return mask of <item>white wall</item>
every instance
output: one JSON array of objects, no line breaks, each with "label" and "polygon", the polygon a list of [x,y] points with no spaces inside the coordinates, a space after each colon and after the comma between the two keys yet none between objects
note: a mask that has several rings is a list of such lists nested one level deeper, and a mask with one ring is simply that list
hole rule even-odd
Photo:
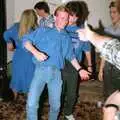
[{"label": "white wall", "polygon": [[[90,13],[89,18],[89,23],[95,27],[99,26],[98,25],[98,21],[101,20],[102,20],[102,22],[105,26],[109,26],[107,25],[111,24],[111,20],[110,19],[108,5],[109,7],[109,0],[83,0],[87,2]],[[23,10],[27,8],[33,8],[34,4],[40,0],[6,0],[7,6],[6,4],[7,10],[7,25],[8,27],[14,23],[14,22],[18,21]],[[52,13],[56,7],[57,6],[61,3],[63,3],[60,1],[66,2],[71,0],[44,0],[48,2],[51,8]],[[8,61],[11,60],[11,53],[8,52]]]},{"label": "white wall", "polygon": [[[14,21],[15,10],[14,6],[15,6],[14,2],[15,4],[14,0],[6,0],[6,4],[7,2],[6,7],[7,17],[6,15],[7,19],[6,22],[7,20],[7,28],[8,28],[12,25]],[[9,62],[12,58],[13,53],[8,51],[7,49],[7,62]]]},{"label": "white wall", "polygon": [[[88,5],[90,12],[89,19],[89,23],[93,25],[93,26],[97,26],[98,24],[98,20],[100,19],[102,20],[104,25],[106,26],[110,24],[111,23],[109,15],[109,10],[108,8],[109,4],[109,0],[83,0],[85,1],[89,4]],[[34,4],[40,0],[7,0],[7,24],[8,26],[12,24],[14,21],[18,21],[23,10],[27,8],[33,8]],[[52,10],[53,12],[55,4],[56,5],[58,5],[63,2],[60,1],[71,1],[69,0],[44,0],[48,2],[51,8],[51,12]]]},{"label": "white wall", "polygon": [[15,9],[15,5],[14,2],[15,4],[14,0],[6,0],[6,4],[7,2],[6,6],[7,18],[7,27],[8,27],[13,24],[14,18]]},{"label": "white wall", "polygon": [[107,26],[110,24],[111,24],[111,22],[109,12],[109,1],[107,0],[85,0],[88,4],[88,5],[90,12],[89,19],[89,23],[93,25],[94,26],[98,26],[98,21],[101,20],[104,25]]}]

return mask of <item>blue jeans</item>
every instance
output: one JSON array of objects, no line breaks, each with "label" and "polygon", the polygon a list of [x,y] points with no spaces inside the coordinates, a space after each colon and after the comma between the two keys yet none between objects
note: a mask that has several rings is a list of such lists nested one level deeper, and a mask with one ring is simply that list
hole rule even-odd
[{"label": "blue jeans", "polygon": [[32,81],[28,95],[27,104],[27,120],[38,120],[37,109],[38,111],[39,103],[39,99],[41,95],[44,88],[45,84],[47,84],[48,90],[49,99],[50,109],[49,116],[49,120],[57,120],[58,114],[59,114],[60,106],[61,93],[62,87],[61,72],[57,68],[48,66],[41,66],[37,65],[35,71],[34,76]]}]

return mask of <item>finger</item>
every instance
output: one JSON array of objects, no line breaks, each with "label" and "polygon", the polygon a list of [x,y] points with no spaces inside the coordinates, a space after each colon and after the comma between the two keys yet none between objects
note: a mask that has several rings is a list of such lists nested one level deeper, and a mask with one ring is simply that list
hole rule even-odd
[{"label": "finger", "polygon": [[87,74],[90,75],[93,73],[89,71],[88,70]]}]

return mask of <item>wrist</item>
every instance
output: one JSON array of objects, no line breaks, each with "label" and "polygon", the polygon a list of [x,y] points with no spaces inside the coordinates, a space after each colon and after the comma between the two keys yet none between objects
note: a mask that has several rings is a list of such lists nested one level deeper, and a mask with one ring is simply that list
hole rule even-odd
[{"label": "wrist", "polygon": [[88,69],[90,67],[92,67],[92,65],[88,65]]},{"label": "wrist", "polygon": [[78,73],[82,70],[84,69],[81,67],[77,70]]}]

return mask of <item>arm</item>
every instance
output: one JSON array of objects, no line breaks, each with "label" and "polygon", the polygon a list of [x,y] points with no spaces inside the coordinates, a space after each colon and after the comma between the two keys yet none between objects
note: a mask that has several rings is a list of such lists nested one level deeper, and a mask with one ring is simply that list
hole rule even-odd
[{"label": "arm", "polygon": [[89,40],[94,46],[100,50],[101,49],[102,49],[103,44],[107,41],[113,39],[111,37],[103,36],[96,33],[92,31],[87,27],[84,29],[77,30],[80,40],[84,41],[88,41]]},{"label": "arm", "polygon": [[82,49],[82,51],[84,51],[87,61],[88,66],[87,70],[92,73],[92,66],[91,53],[91,46],[90,42],[82,42],[84,43]]},{"label": "arm", "polygon": [[24,46],[27,50],[31,52],[38,61],[42,61],[46,60],[48,56],[43,53],[39,51],[33,46],[31,42],[27,41],[24,43]]},{"label": "arm", "polygon": [[[114,107],[107,107],[109,108],[103,107],[103,120],[114,120],[116,113],[118,110]],[[109,104],[113,104],[117,106],[118,106],[119,109],[120,101],[120,92],[118,91],[116,91],[110,95],[105,102],[105,105]]]},{"label": "arm", "polygon": [[98,79],[101,81],[103,81],[103,70],[105,65],[105,61],[102,57],[100,64],[99,70]]},{"label": "arm", "polygon": [[85,52],[87,60],[88,66],[88,71],[92,73],[92,65],[91,56],[91,52],[89,51],[87,52]]},{"label": "arm", "polygon": [[[71,61],[71,63],[77,71],[78,71],[81,78],[82,79],[84,80],[85,78],[85,80],[90,78],[89,77],[90,73],[87,71],[83,69],[82,68],[79,64],[75,58]],[[80,70],[80,71],[79,72],[79,70]]]},{"label": "arm", "polygon": [[8,42],[7,45],[8,50],[10,51],[14,51],[15,47],[14,49],[14,46],[12,42]]},{"label": "arm", "polygon": [[[70,37],[67,39],[67,38],[63,41],[62,46],[64,47],[62,47],[64,51],[64,55],[67,60],[69,60],[74,67],[79,73],[79,74],[82,80],[83,79],[89,79],[89,77],[90,73],[87,71],[83,69],[80,68],[82,68],[77,61],[74,54],[73,50],[72,41]],[[78,71],[79,69],[81,71]]]},{"label": "arm", "polygon": [[33,54],[34,57],[39,61],[43,61],[47,59],[48,57],[48,56],[44,54],[44,53],[39,50],[38,50],[36,46],[38,46],[36,45],[41,43],[37,43],[40,41],[40,37],[44,34],[46,33],[44,33],[45,29],[39,28],[37,29],[29,34],[24,35],[22,39],[23,44],[23,48],[24,47]]},{"label": "arm", "polygon": [[18,35],[17,31],[18,33],[18,25],[19,27],[18,23],[15,23],[15,24],[5,31],[3,35],[5,42],[6,40],[8,50],[10,51],[14,51],[15,47],[13,43],[14,42],[15,42],[17,38],[17,33]]},{"label": "arm", "polygon": [[119,70],[120,68],[120,52],[119,47],[120,49],[120,43],[118,39],[113,38],[105,36],[102,36],[90,30],[87,25],[85,25],[85,29],[81,30],[79,30],[77,31],[79,35],[80,38],[83,38],[80,40],[88,40],[99,50],[101,54],[104,58],[106,60],[117,67]]}]

